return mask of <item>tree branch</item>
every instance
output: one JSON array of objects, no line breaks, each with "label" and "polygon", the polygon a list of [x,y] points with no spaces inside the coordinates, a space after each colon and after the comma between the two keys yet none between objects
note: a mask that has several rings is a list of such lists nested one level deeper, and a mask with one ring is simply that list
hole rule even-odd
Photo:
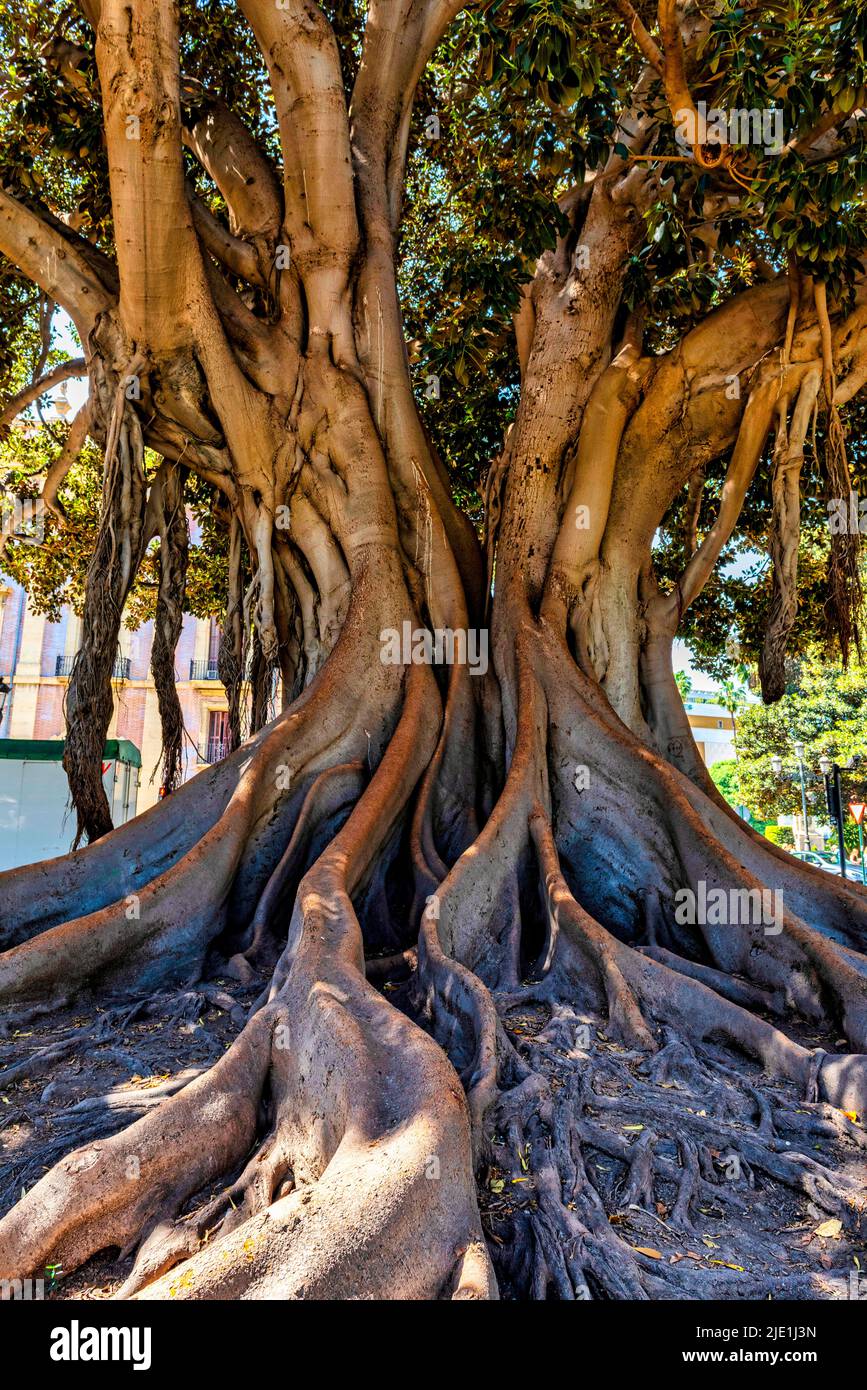
[{"label": "tree branch", "polygon": [[74,322],[82,341],[86,341],[97,319],[114,301],[114,297],[78,249],[43,218],[5,191],[0,190],[0,250],[19,270],[66,310]]},{"label": "tree branch", "polygon": [[823,114],[813,127],[801,136],[793,137],[781,150],[781,155],[785,155],[790,152],[803,153],[817,140],[834,128],[842,121],[848,120],[848,116],[843,113],[831,110]]},{"label": "tree branch", "polygon": [[629,0],[614,0],[615,7],[629,24],[631,32],[645,58],[660,76],[664,76],[664,61],[662,53],[655,41],[649,33]]},{"label": "tree branch", "polygon": [[[222,99],[211,94],[195,79],[183,78],[181,84],[182,101],[190,110],[192,120],[183,128],[183,140],[218,187],[229,209],[232,232],[243,237],[276,239],[281,220],[281,201],[279,183],[270,164],[244,124]],[[48,63],[56,69],[65,82],[79,92],[89,93],[80,71],[90,56],[87,49],[56,37],[43,45],[42,53]],[[88,7],[95,27],[99,17],[99,7],[97,3]]]},{"label": "tree branch", "polygon": [[694,147],[706,144],[706,122],[700,119],[687,79],[685,51],[677,13],[677,0],[659,0],[658,19],[663,48],[663,80],[667,102],[676,125],[685,113],[690,112],[693,119],[695,136]]},{"label": "tree branch", "polygon": [[184,142],[217,186],[229,209],[230,229],[235,236],[251,240],[262,238],[273,245],[277,239],[282,219],[282,200],[279,184],[274,171],[245,125],[222,100],[211,95],[200,84],[184,78],[182,82],[182,97],[192,109],[193,120],[183,133]]},{"label": "tree branch", "polygon": [[[78,457],[85,443],[90,423],[90,407],[87,401],[71,422],[67,436],[57,456],[48,469],[42,489],[35,501],[30,521],[36,521],[48,510],[65,522],[66,516],[62,507],[57,501],[57,494],[72,464]],[[14,539],[14,520],[10,520],[0,533],[0,558],[2,558],[9,541]]]},{"label": "tree branch", "polygon": [[265,288],[266,282],[261,272],[255,249],[250,243],[230,233],[188,185],[188,195],[195,228],[204,246],[216,260],[234,274],[252,285]]},{"label": "tree branch", "polygon": [[410,119],[416,87],[427,62],[449,25],[463,7],[463,0],[370,0],[361,61],[351,101],[353,146],[360,152],[359,170],[369,194],[376,188],[376,210],[383,225],[377,229],[371,206],[366,209],[366,235],[373,231],[391,238],[399,218]]},{"label": "tree branch", "polygon": [[310,0],[281,0],[281,6],[256,4],[254,0],[239,0],[268,66],[278,119],[284,162],[284,223],[308,301],[311,334],[340,335],[341,342],[335,353],[337,360],[354,358],[345,294],[350,265],[359,241],[345,95],[336,38],[323,12]]},{"label": "tree branch", "polygon": [[96,38],[96,53],[102,96],[121,291],[121,319],[131,340],[153,352],[169,351],[189,341],[190,331],[185,312],[200,255],[184,186],[181,132],[177,15],[171,0],[103,0]]},{"label": "tree branch", "polygon": [[6,436],[12,420],[36,400],[66,380],[87,375],[87,365],[84,358],[74,358],[62,363],[29,384],[10,399],[0,412],[0,440]]},{"label": "tree branch", "polygon": [[773,418],[774,405],[779,389],[779,374],[775,371],[750,392],[723,485],[716,519],[701,545],[685,568],[675,594],[669,597],[669,601],[679,608],[679,615],[695,600],[712,572],[723,547],[731,535],[741,511],[747,490],[760,460]]}]

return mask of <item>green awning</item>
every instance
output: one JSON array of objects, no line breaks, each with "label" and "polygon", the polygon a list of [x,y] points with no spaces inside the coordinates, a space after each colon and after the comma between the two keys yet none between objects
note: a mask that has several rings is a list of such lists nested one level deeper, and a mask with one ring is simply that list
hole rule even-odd
[{"label": "green awning", "polygon": [[[0,738],[0,759],[34,761],[62,761],[66,740],[43,740]],[[102,757],[107,761],[118,760],[136,767],[141,767],[141,758],[139,750],[131,741],[123,739],[106,740]]]}]

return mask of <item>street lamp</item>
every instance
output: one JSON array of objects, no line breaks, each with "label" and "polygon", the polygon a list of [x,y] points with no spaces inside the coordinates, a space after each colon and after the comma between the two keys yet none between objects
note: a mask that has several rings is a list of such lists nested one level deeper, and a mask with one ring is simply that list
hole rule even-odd
[{"label": "street lamp", "polygon": [[11,685],[2,677],[0,677],[0,726],[1,728],[4,715],[7,698],[11,691]]},{"label": "street lamp", "polygon": [[827,756],[823,754],[818,761],[825,782],[826,798],[829,813],[836,823],[838,836],[838,846],[841,877],[846,878],[846,865],[844,839],[843,805],[840,767]]},{"label": "street lamp", "polygon": [[793,748],[798,764],[805,835],[807,851],[811,850],[806,792],[805,770],[804,763],[805,745],[802,741],[798,740],[793,742]]},{"label": "street lamp", "polygon": [[[806,793],[805,772],[803,760],[805,749],[803,742],[797,741],[793,745],[798,762],[804,830],[807,851],[811,850]],[[778,779],[783,773],[783,758],[778,755],[773,755],[770,760],[773,772]]]}]

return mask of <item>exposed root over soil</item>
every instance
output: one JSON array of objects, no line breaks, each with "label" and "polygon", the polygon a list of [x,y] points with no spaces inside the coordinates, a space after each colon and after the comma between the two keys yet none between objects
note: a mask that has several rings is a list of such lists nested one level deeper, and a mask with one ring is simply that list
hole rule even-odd
[{"label": "exposed root over soil", "polygon": [[[681,930],[670,912],[674,874],[691,883],[691,853],[703,868],[749,884],[749,874],[705,833],[684,778],[650,755],[588,693],[578,672],[564,696],[560,650],[542,624],[518,637],[517,739],[505,787],[483,830],[428,897],[415,949],[409,916],[396,952],[393,915],[410,914],[411,887],[381,872],[410,826],[406,811],[440,740],[439,726],[422,717],[439,698],[427,668],[407,668],[400,719],[377,766],[339,756],[346,739],[329,743],[329,765],[307,778],[257,879],[246,914],[228,931],[197,918],[196,967],[186,985],[176,957],[157,992],[136,990],[104,965],[104,933],[85,918],[97,967],[67,972],[64,989],[82,1002],[60,1005],[58,971],[26,974],[19,963],[67,929],[52,928],[2,957],[2,977],[10,981],[2,1046],[4,1099],[0,1277],[52,1271],[58,1297],[98,1288],[124,1298],[491,1297],[574,1298],[845,1297],[848,1271],[867,1255],[864,1057],[850,1051],[844,1035],[860,1036],[861,956],[788,914],[779,934],[742,924],[748,951],[703,924]],[[631,818],[632,851],[654,891],[609,906],[595,858],[622,841],[607,804],[606,775],[616,784],[619,760],[639,760],[648,812]],[[303,703],[254,743],[253,758],[288,758],[287,729],[306,739]],[[243,800],[239,812],[231,799],[214,833],[232,841],[236,816],[249,828],[254,813]],[[569,774],[583,757],[601,771],[584,791]],[[662,817],[678,858],[662,858],[657,828]],[[206,866],[213,885],[219,862],[216,838]],[[190,855],[168,873],[196,873]],[[561,700],[582,716],[562,721]]]},{"label": "exposed root over soil", "polygon": [[[12,1271],[23,1261],[34,1271],[50,1263],[71,1269],[108,1247],[141,1247],[123,1295],[190,1297],[488,1296],[494,1288],[475,1201],[467,1108],[458,1080],[440,1049],[365,982],[362,937],[350,900],[434,751],[435,725],[420,739],[418,714],[429,693],[430,674],[412,669],[401,721],[372,780],[348,820],[300,883],[285,949],[277,964],[270,989],[225,1055],[130,1127],[78,1149],[64,1159],[15,1205],[0,1227],[0,1269]],[[229,1192],[175,1219],[195,1192],[242,1167]]]}]

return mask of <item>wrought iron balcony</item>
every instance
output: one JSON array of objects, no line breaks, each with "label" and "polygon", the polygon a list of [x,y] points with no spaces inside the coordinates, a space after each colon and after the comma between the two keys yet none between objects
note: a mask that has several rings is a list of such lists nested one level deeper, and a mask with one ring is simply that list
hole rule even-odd
[{"label": "wrought iron balcony", "polygon": [[193,660],[190,663],[190,681],[215,681],[219,679],[216,660],[199,661]]},{"label": "wrought iron balcony", "polygon": [[208,738],[199,755],[201,763],[215,764],[228,755],[228,745],[225,739],[218,737]]},{"label": "wrought iron balcony", "polygon": [[[131,658],[116,658],[112,673],[112,679],[125,680],[130,678]],[[70,677],[75,657],[66,655],[56,657],[55,673],[56,677]]]}]

